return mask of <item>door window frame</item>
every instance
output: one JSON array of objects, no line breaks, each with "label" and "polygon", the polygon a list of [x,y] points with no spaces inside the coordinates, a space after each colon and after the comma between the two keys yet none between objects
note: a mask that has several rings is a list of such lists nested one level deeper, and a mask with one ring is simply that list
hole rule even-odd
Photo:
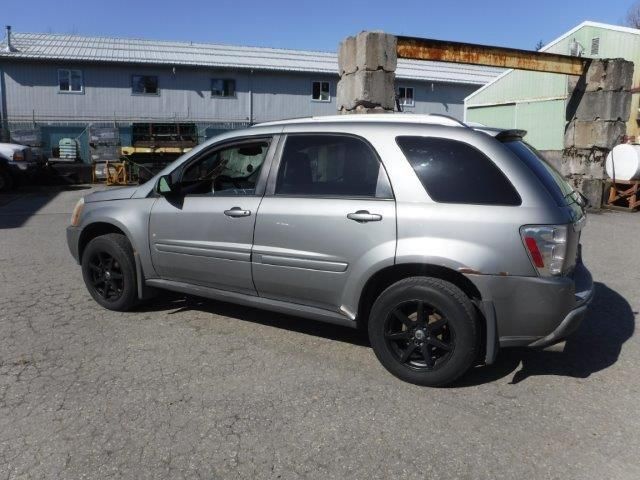
[{"label": "door window frame", "polygon": [[[379,201],[395,201],[395,193],[387,170],[378,153],[371,143],[366,139],[358,135],[341,132],[321,132],[316,131],[308,132],[282,133],[270,169],[266,187],[265,196],[287,198],[333,199],[355,200],[366,201],[372,200]],[[346,137],[359,140],[365,144],[369,149],[378,162],[382,170],[385,174],[389,185],[390,193],[390,197],[375,197],[338,195],[280,194],[275,193],[278,175],[285,146],[288,138],[297,136],[321,136]]]},{"label": "door window frame", "polygon": [[[265,141],[269,144],[261,170],[260,174],[256,182],[255,193],[252,195],[212,195],[211,198],[228,198],[259,197],[264,196],[268,178],[275,153],[281,142],[281,135],[277,134],[260,134],[262,135],[238,137],[222,141],[200,151],[191,158],[179,166],[170,173],[174,182],[176,181],[181,182],[185,170],[195,163],[207,156],[213,154],[217,151],[237,146]],[[192,197],[200,197],[204,195],[189,195]]]}]

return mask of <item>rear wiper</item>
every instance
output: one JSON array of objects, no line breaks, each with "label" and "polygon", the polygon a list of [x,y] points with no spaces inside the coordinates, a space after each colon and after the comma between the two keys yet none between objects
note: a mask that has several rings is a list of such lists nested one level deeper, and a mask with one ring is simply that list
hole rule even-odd
[{"label": "rear wiper", "polygon": [[585,208],[585,209],[591,206],[589,200],[582,192],[576,190],[572,190],[574,191],[568,193],[564,196],[564,200],[570,197],[574,200],[574,203],[578,203],[581,207]]}]

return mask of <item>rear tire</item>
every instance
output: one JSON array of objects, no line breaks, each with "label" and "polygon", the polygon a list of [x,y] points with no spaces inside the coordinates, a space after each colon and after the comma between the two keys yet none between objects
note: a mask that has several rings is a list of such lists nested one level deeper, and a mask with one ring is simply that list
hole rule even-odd
[{"label": "rear tire", "polygon": [[479,347],[479,334],[475,310],[469,298],[456,286],[443,280],[427,277],[410,277],[392,285],[382,292],[373,305],[368,325],[369,338],[377,358],[388,371],[404,381],[423,386],[441,386],[452,383],[469,369],[477,358]]},{"label": "rear tire", "polygon": [[96,302],[105,308],[116,311],[128,311],[137,304],[137,290],[135,262],[131,245],[125,235],[112,233],[97,237],[91,240],[84,249],[81,262],[84,282],[89,292]]}]

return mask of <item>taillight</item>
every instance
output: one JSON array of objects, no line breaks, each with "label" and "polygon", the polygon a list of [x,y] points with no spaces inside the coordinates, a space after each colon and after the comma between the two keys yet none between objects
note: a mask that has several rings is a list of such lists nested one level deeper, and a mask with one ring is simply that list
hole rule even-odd
[{"label": "taillight", "polygon": [[17,151],[13,153],[13,160],[16,161],[24,161],[25,159],[23,152]]},{"label": "taillight", "polygon": [[550,226],[551,225],[535,226],[521,226],[520,233],[532,263],[540,276],[555,276],[562,275],[565,263],[567,250],[567,240],[568,226],[564,225]]}]

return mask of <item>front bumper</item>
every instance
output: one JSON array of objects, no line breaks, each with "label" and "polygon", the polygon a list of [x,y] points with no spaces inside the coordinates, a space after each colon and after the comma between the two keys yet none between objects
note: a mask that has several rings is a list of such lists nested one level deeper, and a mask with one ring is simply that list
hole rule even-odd
[{"label": "front bumper", "polygon": [[77,263],[80,263],[79,252],[79,239],[81,231],[80,228],[73,226],[68,226],[66,230],[67,244],[71,254]]},{"label": "front bumper", "polygon": [[17,174],[27,174],[25,175],[36,173],[42,166],[37,162],[9,162],[8,166],[11,171]]},{"label": "front bumper", "polygon": [[469,279],[478,287],[484,302],[491,302],[495,315],[495,328],[499,347],[528,346],[542,348],[561,341],[576,330],[585,316],[588,305],[594,296],[594,288],[591,274],[581,261],[570,276],[549,278],[508,276],[468,275]]}]

